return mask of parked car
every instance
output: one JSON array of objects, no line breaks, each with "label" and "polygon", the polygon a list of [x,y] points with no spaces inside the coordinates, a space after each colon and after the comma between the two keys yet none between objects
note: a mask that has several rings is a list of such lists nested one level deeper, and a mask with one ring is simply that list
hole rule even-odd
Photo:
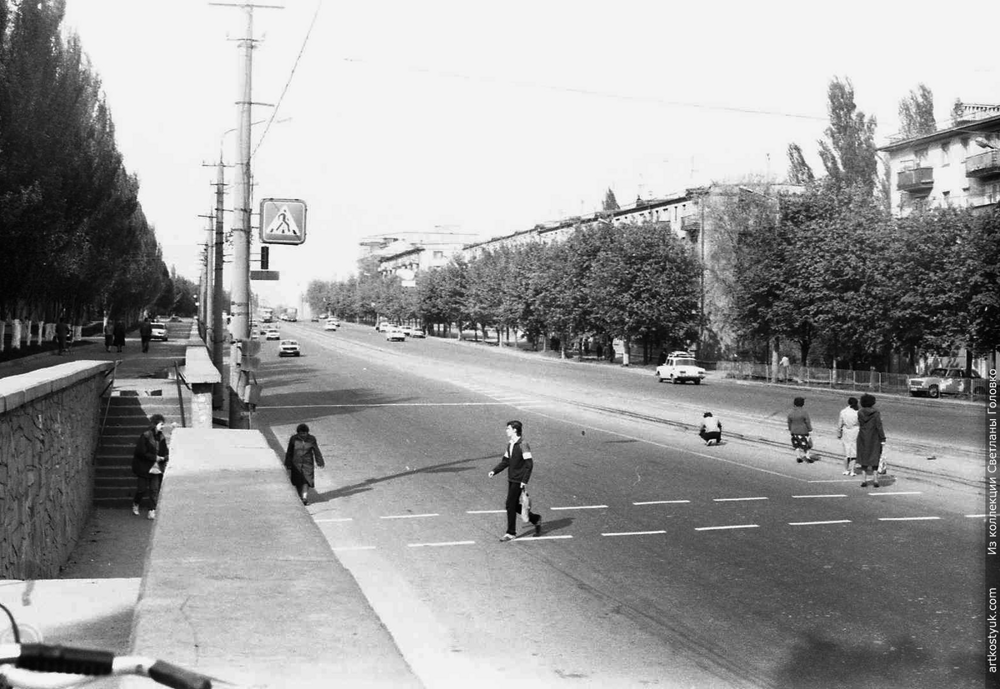
[{"label": "parked car", "polygon": [[339,323],[333,319],[327,319],[325,322],[323,327],[324,331],[335,331],[339,328]]},{"label": "parked car", "polygon": [[403,328],[405,336],[416,338],[424,338],[425,334],[422,328],[410,326],[407,326]]},{"label": "parked car", "polygon": [[293,356],[297,357],[300,356],[300,350],[298,342],[296,340],[286,339],[279,342],[278,357]]},{"label": "parked car", "polygon": [[984,380],[977,371],[973,370],[970,376],[966,376],[965,370],[960,368],[934,368],[925,376],[908,378],[908,388],[911,396],[928,396],[932,398],[937,398],[943,394],[966,394],[970,392],[977,394],[985,394],[986,388]]},{"label": "parked car", "polygon": [[386,321],[380,323],[376,326],[376,330],[383,333],[388,331],[390,328],[397,327],[392,324]]},{"label": "parked car", "polygon": [[151,340],[167,341],[168,339],[166,324],[159,322],[151,322]]},{"label": "parked car", "polygon": [[265,337],[266,340],[280,340],[280,332],[277,328],[272,328],[267,330]]},{"label": "parked car", "polygon": [[656,368],[655,374],[659,383],[668,380],[673,383],[690,381],[699,384],[707,376],[704,368],[698,366],[694,357],[690,352],[676,351],[670,353],[664,363]]},{"label": "parked car", "polygon": [[402,328],[396,326],[392,326],[385,331],[385,337],[387,341],[405,341],[406,336]]}]

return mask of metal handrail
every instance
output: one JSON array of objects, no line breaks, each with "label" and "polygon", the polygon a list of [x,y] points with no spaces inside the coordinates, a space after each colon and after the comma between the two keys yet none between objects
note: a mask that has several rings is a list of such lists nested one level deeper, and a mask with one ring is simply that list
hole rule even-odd
[{"label": "metal handrail", "polygon": [[[116,374],[118,366],[122,363],[122,360],[116,360],[114,363],[114,367],[110,373],[111,379],[109,383],[105,387],[100,396],[102,397],[113,387],[116,380]],[[100,434],[102,437],[106,426],[107,419],[110,409],[110,396],[109,396],[100,430]]]},{"label": "metal handrail", "polygon": [[183,379],[184,386],[191,390],[190,386],[184,378],[179,369],[178,363],[175,359],[174,363],[175,373],[175,381],[177,388],[179,409],[180,407],[181,426],[186,428],[187,427],[184,409],[183,396],[181,385]]}]

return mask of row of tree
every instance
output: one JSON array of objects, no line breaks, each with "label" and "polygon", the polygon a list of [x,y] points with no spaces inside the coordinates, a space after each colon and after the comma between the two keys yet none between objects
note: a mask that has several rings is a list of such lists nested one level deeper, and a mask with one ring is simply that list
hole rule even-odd
[{"label": "row of tree", "polygon": [[452,324],[474,330],[492,328],[507,334],[521,334],[545,349],[552,335],[560,342],[562,351],[588,337],[602,344],[613,338],[654,346],[661,343],[680,347],[696,339],[699,320],[699,264],[685,242],[653,225],[626,227],[602,223],[576,232],[563,242],[550,244],[540,243],[488,251],[471,260],[456,259],[441,269],[418,273],[415,288],[404,288],[397,276],[378,276],[374,270],[362,271],[362,276],[336,283],[312,282],[305,297],[314,310],[330,309],[344,317],[367,320],[383,317],[401,322],[412,320],[449,329]]},{"label": "row of tree", "polygon": [[7,259],[0,273],[0,318],[52,321],[62,314],[77,322],[110,312],[128,319],[155,300],[171,280],[154,234],[138,201],[139,179],[127,172],[116,144],[114,125],[97,76],[91,68],[77,35],[61,36],[65,1],[18,2],[0,0],[0,254]]}]

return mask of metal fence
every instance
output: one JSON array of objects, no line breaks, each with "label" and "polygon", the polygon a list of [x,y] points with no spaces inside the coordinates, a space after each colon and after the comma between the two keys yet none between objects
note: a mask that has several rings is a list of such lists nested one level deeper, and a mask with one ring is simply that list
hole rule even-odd
[{"label": "metal fence", "polygon": [[[912,375],[888,373],[872,370],[851,370],[833,369],[799,365],[792,365],[785,370],[778,366],[777,382],[784,383],[806,385],[813,387],[826,387],[835,390],[908,395],[908,379]],[[774,367],[770,364],[735,361],[717,361],[714,368],[728,378],[768,381],[774,379]],[[970,391],[955,397],[966,399],[985,399],[985,394],[975,394]]]}]

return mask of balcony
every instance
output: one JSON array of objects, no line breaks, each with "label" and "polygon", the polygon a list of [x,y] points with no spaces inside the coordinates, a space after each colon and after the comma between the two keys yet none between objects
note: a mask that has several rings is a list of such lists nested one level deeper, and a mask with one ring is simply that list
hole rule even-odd
[{"label": "balcony", "polygon": [[993,175],[1000,175],[1000,151],[996,150],[991,150],[986,152],[968,157],[965,162],[966,170],[966,176],[975,178],[992,176]]},{"label": "balcony", "polygon": [[901,191],[908,192],[912,194],[928,193],[933,188],[933,168],[926,167],[907,170],[898,172],[897,188]]},{"label": "balcony", "polygon": [[682,232],[686,234],[690,241],[696,241],[699,235],[701,228],[700,216],[684,216],[680,218],[681,222],[680,224]]}]

